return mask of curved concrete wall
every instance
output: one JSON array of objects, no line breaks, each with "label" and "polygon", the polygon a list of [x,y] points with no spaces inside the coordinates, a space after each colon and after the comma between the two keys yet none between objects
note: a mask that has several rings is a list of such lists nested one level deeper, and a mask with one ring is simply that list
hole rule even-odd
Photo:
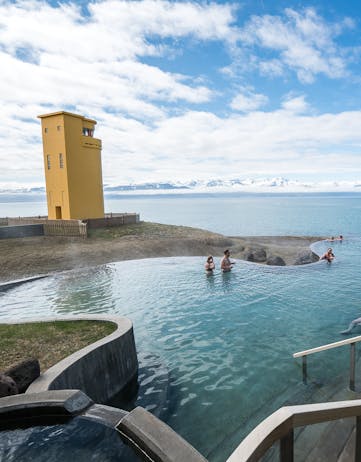
[{"label": "curved concrete wall", "polygon": [[132,322],[128,319],[123,317],[99,316],[77,316],[72,318],[65,318],[47,319],[43,321],[62,321],[87,320],[110,321],[117,325],[116,331],[104,338],[74,353],[50,368],[31,384],[25,393],[35,393],[49,390],[80,389],[96,402],[104,404],[121,391],[126,389],[136,382],[138,371],[138,363],[135,345]]}]

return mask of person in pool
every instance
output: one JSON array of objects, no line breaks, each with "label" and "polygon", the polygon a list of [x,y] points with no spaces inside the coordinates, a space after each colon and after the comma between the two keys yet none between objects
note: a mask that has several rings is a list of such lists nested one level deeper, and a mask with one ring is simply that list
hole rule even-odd
[{"label": "person in pool", "polygon": [[335,255],[333,253],[332,248],[329,248],[320,258],[320,260],[327,260],[330,264],[335,257]]},{"label": "person in pool", "polygon": [[234,263],[230,261],[230,252],[227,248],[224,252],[224,256],[221,261],[221,270],[224,272],[230,272],[234,264]]},{"label": "person in pool", "polygon": [[355,318],[357,319],[352,320],[349,326],[346,330],[339,332],[342,334],[346,334],[350,333],[355,326],[361,325],[361,317],[359,318]]},{"label": "person in pool", "polygon": [[211,274],[215,268],[215,264],[213,258],[213,256],[208,256],[207,260],[205,264],[205,269],[207,273]]}]

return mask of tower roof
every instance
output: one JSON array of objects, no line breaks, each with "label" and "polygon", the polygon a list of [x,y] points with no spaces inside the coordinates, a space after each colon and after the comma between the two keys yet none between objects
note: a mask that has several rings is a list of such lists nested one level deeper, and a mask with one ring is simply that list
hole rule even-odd
[{"label": "tower roof", "polygon": [[87,118],[83,116],[65,111],[57,111],[59,112],[47,113],[49,114],[38,115],[37,117],[41,119],[60,115],[64,115],[82,119],[82,120],[96,124],[97,123],[95,120]]}]

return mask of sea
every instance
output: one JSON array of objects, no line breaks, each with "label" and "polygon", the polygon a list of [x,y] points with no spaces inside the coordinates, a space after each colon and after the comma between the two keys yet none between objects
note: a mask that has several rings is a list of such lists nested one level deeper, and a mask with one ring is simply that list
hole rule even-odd
[{"label": "sea", "polygon": [[[162,194],[105,196],[105,211],[114,213],[133,212],[140,213],[140,220],[168,224],[190,226],[204,229],[230,236],[330,236],[342,234],[355,237],[361,233],[361,192],[359,193],[283,193],[261,194],[236,193],[208,194]],[[24,196],[18,198],[9,195],[0,197],[0,217],[13,216],[35,216],[47,214],[46,201],[45,196],[29,199]]]}]

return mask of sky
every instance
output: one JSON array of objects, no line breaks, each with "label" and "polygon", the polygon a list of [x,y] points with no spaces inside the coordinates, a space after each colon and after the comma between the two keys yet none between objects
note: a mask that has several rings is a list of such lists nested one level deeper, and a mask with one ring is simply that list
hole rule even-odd
[{"label": "sky", "polygon": [[37,115],[64,110],[97,120],[95,137],[102,139],[103,181],[105,185],[120,185],[133,183],[243,178],[278,177],[303,181],[361,181],[361,6],[358,1],[318,0],[307,2],[275,0],[217,1],[116,0],[57,2],[30,0],[13,1],[0,0],[0,189],[45,186],[40,122]]}]

